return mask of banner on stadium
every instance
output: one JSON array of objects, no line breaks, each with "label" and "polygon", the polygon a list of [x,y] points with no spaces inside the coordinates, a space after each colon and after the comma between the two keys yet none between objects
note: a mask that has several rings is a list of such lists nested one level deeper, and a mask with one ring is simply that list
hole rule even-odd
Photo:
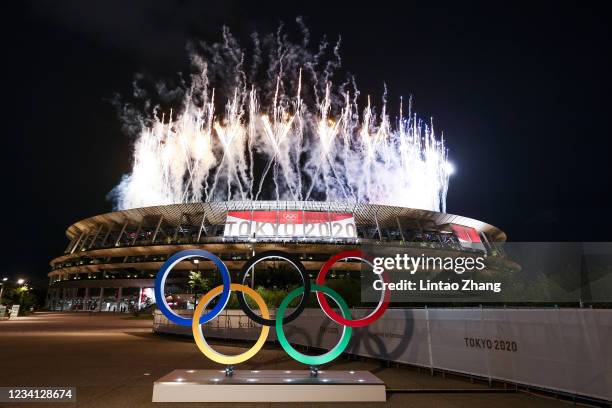
[{"label": "banner on stadium", "polygon": [[301,237],[308,238],[312,237],[325,238],[357,238],[357,232],[353,214],[346,213],[304,211],[284,211],[228,211],[224,232],[224,237]]},{"label": "banner on stadium", "polygon": [[468,248],[479,250],[485,250],[485,248],[476,229],[469,227],[457,224],[450,224],[451,229],[452,229],[454,234],[460,242],[461,246]]}]

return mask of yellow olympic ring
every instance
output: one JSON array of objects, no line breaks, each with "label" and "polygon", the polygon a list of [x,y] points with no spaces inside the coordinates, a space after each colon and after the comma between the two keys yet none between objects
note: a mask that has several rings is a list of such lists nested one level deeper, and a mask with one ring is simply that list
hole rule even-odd
[{"label": "yellow olympic ring", "polygon": [[[228,365],[233,365],[241,363],[253,357],[263,346],[269,333],[270,327],[263,325],[260,335],[256,343],[250,349],[243,353],[232,356],[225,355],[214,350],[206,341],[202,332],[202,328],[199,323],[200,317],[206,307],[214,297],[220,294],[223,290],[223,285],[219,285],[202,296],[195,310],[192,322],[192,331],[196,344],[202,353],[210,359],[218,363]],[[269,311],[263,299],[256,291],[249,287],[244,285],[232,283],[230,286],[230,290],[242,292],[246,294],[254,300],[258,306],[264,319],[269,319]]]}]

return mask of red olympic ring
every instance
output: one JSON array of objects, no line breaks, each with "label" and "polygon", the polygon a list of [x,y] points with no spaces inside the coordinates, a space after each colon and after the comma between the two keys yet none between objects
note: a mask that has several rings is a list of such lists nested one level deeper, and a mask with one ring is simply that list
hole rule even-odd
[{"label": "red olympic ring", "polygon": [[[386,285],[386,289],[383,293],[381,290],[381,298],[376,308],[368,316],[354,320],[349,320],[338,314],[331,308],[323,292],[316,292],[317,299],[322,309],[328,317],[336,323],[348,326],[354,328],[366,326],[378,320],[385,312],[389,305],[390,291]],[[325,285],[325,279],[328,272],[337,262],[343,259],[356,258],[371,264],[371,258],[365,257],[360,250],[344,251],[330,258],[322,267],[315,281],[317,285]],[[389,281],[385,272],[380,275],[384,283]]]}]

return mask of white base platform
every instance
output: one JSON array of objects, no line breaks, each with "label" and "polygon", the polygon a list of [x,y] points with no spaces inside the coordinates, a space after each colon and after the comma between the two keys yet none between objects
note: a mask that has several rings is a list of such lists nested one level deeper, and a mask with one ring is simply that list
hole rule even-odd
[{"label": "white base platform", "polygon": [[318,377],[311,377],[309,370],[235,370],[232,377],[227,377],[224,370],[175,370],[154,382],[152,402],[326,402],[341,401],[382,402],[386,401],[385,385],[380,379],[367,371],[319,371]]}]

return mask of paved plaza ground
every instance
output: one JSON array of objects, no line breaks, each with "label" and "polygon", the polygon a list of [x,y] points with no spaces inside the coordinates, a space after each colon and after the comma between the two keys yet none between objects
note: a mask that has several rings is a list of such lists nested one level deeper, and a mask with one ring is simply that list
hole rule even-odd
[{"label": "paved plaza ground", "polygon": [[[7,407],[27,406],[46,407],[50,406],[83,407],[193,407],[197,406],[216,407],[282,407],[288,405],[283,403],[233,404],[200,404],[188,403],[166,404],[151,402],[153,382],[174,369],[220,368],[201,354],[191,339],[152,334],[152,321],[133,318],[125,315],[60,313],[38,313],[32,316],[0,322],[0,386],[72,386],[77,388],[77,404],[0,404]],[[325,369],[358,370],[370,370],[385,382],[389,389],[437,390],[474,389],[469,393],[432,392],[422,393],[388,393],[387,403],[346,404],[342,403],[318,404],[290,404],[296,407],[430,407],[469,408],[492,407],[563,407],[571,404],[550,398],[522,393],[491,393],[485,384],[473,384],[462,378],[447,378],[410,368],[384,367],[373,361],[353,361],[339,359]],[[246,363],[240,365],[239,369],[305,369],[279,349],[271,344]],[[248,345],[236,344],[226,345],[212,342],[218,351],[230,354],[242,352]]]}]

